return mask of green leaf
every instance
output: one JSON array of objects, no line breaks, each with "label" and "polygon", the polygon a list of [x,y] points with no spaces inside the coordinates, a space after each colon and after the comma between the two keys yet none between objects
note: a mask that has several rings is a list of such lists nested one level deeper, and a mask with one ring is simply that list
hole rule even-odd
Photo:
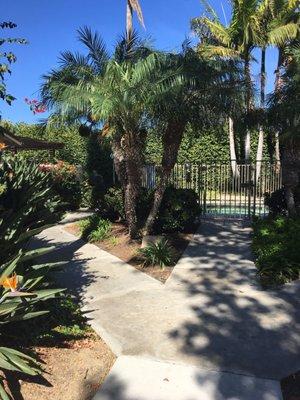
[{"label": "green leaf", "polygon": [[[1,400],[11,400],[7,393],[6,392],[4,388],[4,387],[0,381],[0,396]],[[0,378],[1,380],[3,379],[1,378]]]}]

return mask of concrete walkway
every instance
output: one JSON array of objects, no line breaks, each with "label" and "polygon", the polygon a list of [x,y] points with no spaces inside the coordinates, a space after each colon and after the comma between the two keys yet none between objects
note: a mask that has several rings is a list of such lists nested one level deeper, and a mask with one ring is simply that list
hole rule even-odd
[{"label": "concrete walkway", "polygon": [[88,314],[91,325],[119,357],[108,378],[95,400],[271,400],[281,399],[279,381],[283,377],[300,369],[300,340],[299,329],[300,315],[299,298],[300,288],[299,283],[292,284],[279,291],[263,291],[256,280],[255,267],[251,259],[249,229],[238,224],[204,221],[196,235],[165,285],[138,271],[111,255],[90,244],[86,244],[65,231],[62,224],[49,229],[39,236],[41,241],[57,245],[57,249],[52,255],[53,259],[68,260],[68,266],[60,280],[80,296],[84,309]]}]

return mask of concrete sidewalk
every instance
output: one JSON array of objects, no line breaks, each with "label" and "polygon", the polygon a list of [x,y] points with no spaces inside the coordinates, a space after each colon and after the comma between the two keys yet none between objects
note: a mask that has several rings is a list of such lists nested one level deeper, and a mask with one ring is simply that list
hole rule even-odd
[{"label": "concrete sidewalk", "polygon": [[255,378],[246,376],[227,373],[208,371],[192,366],[170,363],[147,359],[141,357],[121,356],[117,360],[104,384],[101,389],[94,398],[94,400],[206,400],[276,400],[281,399],[281,391],[279,383],[275,381]]},{"label": "concrete sidewalk", "polygon": [[[113,256],[90,244],[86,244],[65,231],[61,225],[49,229],[39,236],[43,242],[56,244],[57,248],[52,257],[68,260],[68,267],[61,277],[61,282],[74,290],[80,297],[94,329],[108,344],[119,358],[104,387],[96,399],[145,400],[224,400],[249,400],[267,400],[280,399],[278,380],[300,368],[299,305],[300,284],[287,285],[285,289],[277,292],[263,291],[256,280],[255,267],[251,259],[249,240],[250,229],[231,223],[210,222],[206,221],[202,225],[165,285],[140,272]],[[164,374],[165,365],[174,372],[173,378],[176,383],[170,390],[178,391],[177,398],[161,391],[161,398],[156,390],[160,386],[156,383],[147,388],[147,381],[140,379],[137,387],[134,370],[147,373],[157,382]],[[108,394],[111,376],[122,381],[125,386],[123,398]],[[200,378],[192,383],[190,370]],[[185,389],[186,385],[195,389],[194,395]],[[146,388],[143,395],[135,396],[142,388]],[[185,372],[186,378],[179,378]]]}]

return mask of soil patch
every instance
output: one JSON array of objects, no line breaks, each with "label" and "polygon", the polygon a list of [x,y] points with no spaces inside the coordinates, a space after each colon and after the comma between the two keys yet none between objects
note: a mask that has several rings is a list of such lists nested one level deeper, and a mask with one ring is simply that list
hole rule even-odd
[{"label": "soil patch", "polygon": [[17,399],[28,400],[58,400],[62,399],[67,400],[91,400],[103,382],[115,361],[115,356],[103,340],[98,337],[93,335],[92,337],[65,343],[65,345],[60,347],[36,347],[32,348],[42,365],[44,370],[43,376],[38,377],[18,376],[14,374],[10,386],[16,394],[21,391],[22,396],[18,395]]},{"label": "soil patch", "polygon": [[[131,240],[127,232],[127,229],[125,225],[121,223],[113,223],[111,235],[109,239],[99,242],[93,242],[93,244],[115,256],[139,270],[164,283],[165,283],[173,270],[174,266],[166,267],[162,270],[158,265],[154,266],[143,267],[141,260],[138,255],[138,251],[141,246],[141,241],[135,241]],[[192,233],[177,233],[164,235],[169,242],[171,246],[173,246],[175,250],[175,265],[182,255],[190,241],[193,239],[193,235],[197,228],[197,225],[192,229]],[[79,227],[77,223],[73,223],[65,226],[64,229],[76,236],[80,237],[81,235]]]}]

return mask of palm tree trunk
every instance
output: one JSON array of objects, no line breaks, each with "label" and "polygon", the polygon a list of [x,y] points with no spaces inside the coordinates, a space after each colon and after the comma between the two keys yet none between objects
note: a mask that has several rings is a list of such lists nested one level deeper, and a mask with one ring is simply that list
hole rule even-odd
[{"label": "palm tree trunk", "polygon": [[[277,93],[280,88],[282,81],[280,71],[281,66],[282,68],[283,58],[283,49],[279,48],[277,67],[275,75],[275,93]],[[280,169],[280,161],[281,157],[280,152],[280,142],[279,133],[278,130],[275,134],[275,162],[276,170],[279,171]]]},{"label": "palm tree trunk", "polygon": [[282,158],[282,172],[283,184],[285,191],[285,198],[287,206],[288,214],[291,218],[292,217],[296,216],[300,205],[298,204],[299,200],[296,195],[300,188],[300,141],[295,139],[288,139],[284,144]]},{"label": "palm tree trunk", "polygon": [[[244,59],[244,70],[246,86],[246,109],[248,114],[251,110],[251,104],[252,96],[251,94],[252,90],[251,79],[250,62],[248,50],[247,52]],[[250,161],[251,141],[251,136],[249,128],[247,126],[246,130],[245,145],[245,162],[249,162]]]},{"label": "palm tree trunk", "polygon": [[[260,87],[260,102],[261,108],[264,112],[265,106],[265,96],[266,74],[266,70],[265,66],[266,56],[266,48],[264,47],[262,48],[261,59],[261,66]],[[256,180],[258,181],[260,177],[262,161],[263,153],[264,135],[264,131],[262,125],[260,125],[259,130],[259,134],[257,151],[256,160]]]},{"label": "palm tree trunk", "polygon": [[131,4],[129,0],[127,0],[126,20],[126,34],[127,42],[129,42],[131,40],[133,31],[133,10]]},{"label": "palm tree trunk", "polygon": [[126,220],[128,227],[130,237],[133,239],[137,238],[138,234],[138,223],[136,209],[137,198],[141,188],[141,182],[143,162],[143,155],[144,137],[139,132],[137,135],[129,134],[123,136],[121,141],[117,136],[112,140],[112,148],[114,159],[114,164],[116,173],[124,194],[124,204]]},{"label": "palm tree trunk", "polygon": [[166,130],[163,137],[163,153],[162,164],[160,172],[160,179],[154,194],[154,198],[152,206],[144,227],[143,231],[143,235],[148,235],[152,232],[155,221],[166,189],[168,184],[171,172],[174,167],[177,160],[178,152],[183,136],[185,129],[186,125],[185,121],[180,123],[176,121],[173,121],[168,123]]},{"label": "palm tree trunk", "polygon": [[230,116],[229,119],[229,140],[230,156],[232,173],[234,178],[235,178],[239,176],[239,172],[237,166],[237,162],[235,145],[234,130],[234,123],[232,118]]},{"label": "palm tree trunk", "polygon": [[127,178],[126,170],[124,153],[119,139],[120,138],[114,137],[112,141],[112,149],[114,166],[117,177],[120,183],[123,188],[126,186]]}]

